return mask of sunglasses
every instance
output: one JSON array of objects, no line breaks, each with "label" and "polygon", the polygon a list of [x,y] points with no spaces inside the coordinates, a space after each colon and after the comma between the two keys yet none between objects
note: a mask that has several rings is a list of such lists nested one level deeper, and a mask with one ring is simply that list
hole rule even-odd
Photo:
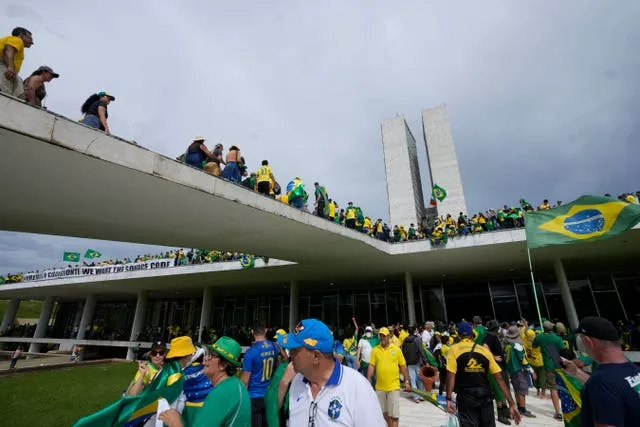
[{"label": "sunglasses", "polygon": [[149,354],[152,356],[164,356],[165,354],[165,352],[163,351],[153,351]]}]

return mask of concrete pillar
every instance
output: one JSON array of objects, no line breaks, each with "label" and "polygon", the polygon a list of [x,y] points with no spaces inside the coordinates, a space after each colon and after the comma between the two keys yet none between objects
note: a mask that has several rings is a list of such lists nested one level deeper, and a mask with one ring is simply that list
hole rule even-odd
[{"label": "concrete pillar", "polygon": [[200,325],[198,335],[198,339],[204,342],[208,342],[208,337],[203,337],[202,334],[204,329],[209,329],[211,325],[211,310],[212,306],[213,292],[212,288],[208,287],[203,290],[202,308],[201,312],[200,321]]},{"label": "concrete pillar", "polygon": [[299,303],[298,305],[299,286],[298,282],[292,280],[290,283],[290,298],[289,305],[290,309],[289,318],[289,332],[293,331],[295,327],[301,319],[299,319]]},{"label": "concrete pillar", "polygon": [[0,326],[0,334],[4,334],[15,321],[15,320],[20,303],[20,299],[13,299],[8,302],[7,309],[3,318],[2,322]]},{"label": "concrete pillar", "polygon": [[405,272],[405,279],[406,295],[408,312],[407,310],[408,315],[409,325],[415,325],[416,323],[415,304],[414,297],[412,276],[409,272]]},{"label": "concrete pillar", "polygon": [[127,354],[127,360],[134,360],[133,346],[135,346],[137,342],[137,337],[141,331],[144,325],[145,316],[148,296],[146,291],[139,291],[138,294],[136,307],[133,322],[131,333],[130,337],[131,345],[128,349]]},{"label": "concrete pillar", "polygon": [[554,261],[554,267],[557,283],[560,289],[561,294],[567,318],[572,329],[578,328],[579,321],[575,306],[570,290],[566,276],[561,259],[557,258]]},{"label": "concrete pillar", "polygon": [[88,295],[84,305],[83,313],[78,327],[77,339],[80,340],[85,339],[87,326],[92,325],[95,311],[96,301],[96,295],[92,293],[88,294]]},{"label": "concrete pillar", "polygon": [[[53,297],[50,296],[45,298],[33,338],[44,338],[46,334],[53,307],[55,301]],[[40,352],[41,343],[31,343],[28,352]]]}]

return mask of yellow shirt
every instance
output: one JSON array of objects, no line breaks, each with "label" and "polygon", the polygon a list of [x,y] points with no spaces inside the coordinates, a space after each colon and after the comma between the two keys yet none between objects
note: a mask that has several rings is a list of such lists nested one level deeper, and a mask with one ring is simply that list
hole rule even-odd
[{"label": "yellow shirt", "polygon": [[346,213],[346,219],[355,219],[356,215],[356,211],[355,208],[347,208]]},{"label": "yellow shirt", "polygon": [[268,166],[263,165],[257,170],[256,174],[258,183],[263,182],[270,182],[271,180],[272,169]]},{"label": "yellow shirt", "polygon": [[332,201],[330,204],[329,202],[329,217],[334,218],[335,218],[335,205]]},{"label": "yellow shirt", "polygon": [[364,222],[363,227],[369,229],[371,228],[371,220],[369,218],[365,218]]},{"label": "yellow shirt", "polygon": [[376,391],[389,391],[400,390],[399,367],[406,365],[406,361],[399,347],[390,343],[386,349],[379,345],[374,348],[371,355],[370,364],[375,367],[376,379]]},{"label": "yellow shirt", "polygon": [[378,223],[376,227],[376,232],[379,233],[383,233],[383,225],[382,223]]},{"label": "yellow shirt", "polygon": [[[447,353],[446,358],[448,371],[454,374],[460,374],[460,378],[456,377],[456,385],[463,387],[468,387],[480,385],[485,381],[487,374],[493,374],[501,372],[501,369],[495,360],[491,352],[486,347],[479,345],[474,346],[474,342],[469,339],[463,339],[462,341],[452,346]],[[471,352],[472,347],[474,351],[472,356]]]},{"label": "yellow shirt", "polygon": [[532,367],[539,367],[543,366],[543,361],[542,356],[541,347],[532,348],[532,343],[535,338],[536,334],[533,330],[523,327],[521,333],[521,338],[523,342],[527,359],[529,363]]},{"label": "yellow shirt", "polygon": [[396,346],[400,347],[400,342],[399,338],[394,335],[392,335],[390,339],[390,344],[396,345]]},{"label": "yellow shirt", "polygon": [[404,341],[409,335],[407,331],[403,329],[402,328],[399,335],[400,347],[404,342]]},{"label": "yellow shirt", "polygon": [[[153,365],[154,364],[148,363],[147,365],[147,369],[142,382],[145,387],[149,385],[152,381],[155,376],[159,371],[160,370]],[[140,371],[137,371],[132,383],[134,383],[138,381],[140,377]]]},{"label": "yellow shirt", "polygon": [[349,355],[355,356],[357,353],[357,346],[358,342],[356,341],[355,337],[350,337],[352,338],[346,338],[343,340],[343,344],[346,354]]},{"label": "yellow shirt", "polygon": [[16,49],[14,56],[14,64],[15,72],[19,73],[22,64],[24,59],[24,44],[23,40],[19,37],[7,36],[0,39],[0,52],[4,52],[5,46],[7,45],[12,47]]}]

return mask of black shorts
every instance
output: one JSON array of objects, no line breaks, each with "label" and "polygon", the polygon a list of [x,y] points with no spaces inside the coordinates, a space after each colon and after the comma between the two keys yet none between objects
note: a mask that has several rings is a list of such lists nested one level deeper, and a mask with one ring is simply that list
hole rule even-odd
[{"label": "black shorts", "polygon": [[270,182],[268,181],[264,181],[262,182],[258,182],[257,184],[257,188],[258,192],[262,194],[269,195],[270,193]]}]

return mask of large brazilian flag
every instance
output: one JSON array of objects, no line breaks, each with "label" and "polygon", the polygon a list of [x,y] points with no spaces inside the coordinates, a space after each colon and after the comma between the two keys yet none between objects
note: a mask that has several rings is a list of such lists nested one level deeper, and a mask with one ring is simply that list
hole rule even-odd
[{"label": "large brazilian flag", "polygon": [[157,412],[157,403],[160,398],[164,398],[171,404],[181,395],[184,378],[180,367],[176,361],[167,363],[149,385],[138,396],[126,396],[106,407],[77,421],[72,427],[136,427],[145,423]]},{"label": "large brazilian flag", "polygon": [[559,397],[560,397],[565,427],[579,427],[581,424],[581,420],[580,416],[582,404],[581,399],[581,391],[583,387],[581,383],[575,378],[565,373],[560,369],[556,371],[556,379]]},{"label": "large brazilian flag", "polygon": [[527,213],[525,220],[527,242],[528,248],[535,248],[554,245],[605,239],[627,231],[640,222],[640,205],[630,203],[613,198],[597,196],[583,196],[569,204],[548,210],[543,210]]}]

